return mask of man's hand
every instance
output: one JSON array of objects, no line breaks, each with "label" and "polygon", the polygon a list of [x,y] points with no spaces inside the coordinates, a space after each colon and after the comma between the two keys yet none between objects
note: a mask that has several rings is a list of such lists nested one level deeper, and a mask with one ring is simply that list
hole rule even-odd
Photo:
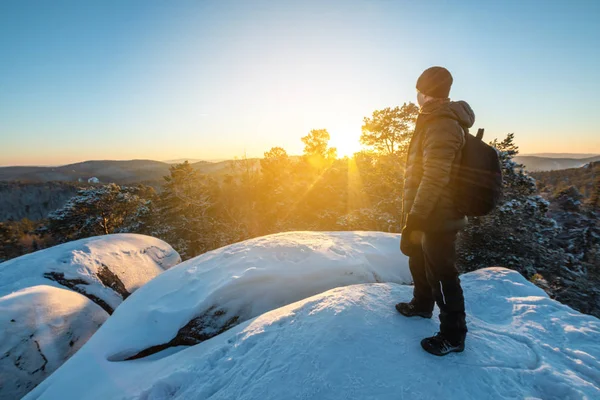
[{"label": "man's hand", "polygon": [[413,214],[409,214],[406,224],[402,231],[401,238],[400,248],[403,254],[410,257],[416,255],[421,249],[421,240],[423,232],[426,230],[426,221],[422,218]]}]

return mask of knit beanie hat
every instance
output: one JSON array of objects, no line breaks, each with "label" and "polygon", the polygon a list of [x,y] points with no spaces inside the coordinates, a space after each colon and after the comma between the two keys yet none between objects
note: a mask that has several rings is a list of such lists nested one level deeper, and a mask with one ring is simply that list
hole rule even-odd
[{"label": "knit beanie hat", "polygon": [[453,80],[452,76],[448,70],[442,67],[435,66],[425,70],[417,80],[416,87],[418,91],[428,96],[436,98],[448,98]]}]

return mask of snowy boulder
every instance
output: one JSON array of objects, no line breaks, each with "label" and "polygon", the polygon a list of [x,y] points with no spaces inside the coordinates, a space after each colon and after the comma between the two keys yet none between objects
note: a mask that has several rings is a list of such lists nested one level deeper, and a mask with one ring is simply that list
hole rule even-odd
[{"label": "snowy boulder", "polygon": [[158,239],[146,236],[133,234],[115,234],[84,239],[67,243],[16,258],[0,264],[0,297],[21,289],[38,285],[48,285],[70,289],[87,297],[110,314],[129,295],[150,280],[181,261],[177,252],[168,244]]},{"label": "snowy boulder", "polygon": [[82,295],[69,290],[48,286],[36,286],[27,288],[0,298],[0,399],[19,399],[52,373],[78,350],[104,322],[109,315],[97,305]]},{"label": "snowy boulder", "polygon": [[336,287],[362,283],[388,282],[411,283],[407,259],[399,251],[399,235],[373,232],[290,232],[261,237],[224,247],[189,260],[162,274],[137,291],[115,313],[103,330],[100,340],[106,343],[107,357],[114,361],[145,357],[167,348],[183,345],[193,345],[225,331],[242,322],[277,308]]},{"label": "snowy boulder", "polygon": [[[129,325],[122,310],[135,302],[127,301],[80,351],[51,376],[27,396],[27,400],[77,399],[267,399],[489,399],[493,398],[586,399],[600,398],[600,320],[577,312],[555,301],[516,272],[499,268],[475,271],[461,277],[465,291],[469,330],[465,352],[440,358],[424,352],[419,345],[420,338],[431,335],[438,329],[437,312],[433,319],[405,318],[395,311],[394,302],[411,299],[413,287],[389,283],[363,284],[334,289],[266,313],[194,346],[167,350],[142,360],[111,362],[107,360],[113,349],[123,341],[116,328],[120,325],[126,333]],[[169,300],[167,296],[154,306],[168,308]],[[303,280],[309,288],[316,280]],[[162,334],[149,329],[146,335]]]}]

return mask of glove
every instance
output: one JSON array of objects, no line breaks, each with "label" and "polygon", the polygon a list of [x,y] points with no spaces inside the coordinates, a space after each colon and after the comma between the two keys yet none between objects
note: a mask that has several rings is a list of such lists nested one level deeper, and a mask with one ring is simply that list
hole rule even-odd
[{"label": "glove", "polygon": [[409,257],[414,256],[420,251],[422,251],[421,241],[422,235],[427,225],[426,220],[414,214],[409,214],[407,220],[406,224],[402,231],[401,237],[400,248],[402,253]]}]

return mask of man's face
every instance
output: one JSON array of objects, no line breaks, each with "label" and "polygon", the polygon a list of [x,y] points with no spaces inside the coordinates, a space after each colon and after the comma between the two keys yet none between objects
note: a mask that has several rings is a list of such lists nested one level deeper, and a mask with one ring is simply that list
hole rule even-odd
[{"label": "man's face", "polygon": [[419,106],[420,107],[421,107],[425,104],[426,98],[421,92],[417,90],[417,102]]}]

